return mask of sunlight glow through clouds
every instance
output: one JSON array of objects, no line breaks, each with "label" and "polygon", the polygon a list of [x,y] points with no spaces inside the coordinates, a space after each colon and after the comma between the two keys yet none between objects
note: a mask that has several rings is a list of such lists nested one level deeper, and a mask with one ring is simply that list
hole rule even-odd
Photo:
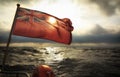
[{"label": "sunlight glow through clouds", "polygon": [[78,35],[86,34],[87,32],[95,26],[95,23],[102,24],[100,23],[104,22],[103,18],[106,19],[104,15],[103,15],[101,11],[100,13],[100,8],[95,4],[90,4],[88,5],[83,3],[82,5],[82,3],[79,5],[76,4],[71,1],[73,0],[59,0],[54,3],[55,4],[48,2],[50,1],[43,0],[45,1],[41,1],[37,3],[38,4],[31,8],[33,9],[45,12],[58,17],[62,19],[63,18],[70,18],[74,27],[74,29],[73,34]]},{"label": "sunlight glow through clouds", "polygon": [[81,14],[80,13],[80,8],[72,3],[70,0],[60,0],[54,4],[50,4],[50,3],[45,1],[41,2],[36,6],[35,6],[31,9],[34,9],[48,13],[58,17],[62,19],[63,18],[70,18],[73,24],[75,31],[74,29],[74,33],[79,33],[79,29],[83,28],[86,26],[81,26],[78,24],[83,24],[85,23],[80,21],[83,19],[80,19]]},{"label": "sunlight glow through clouds", "polygon": [[52,17],[49,17],[48,22],[53,23],[51,24],[55,24],[56,23],[56,19]]},{"label": "sunlight glow through clouds", "polygon": [[[110,23],[109,21],[109,17],[108,19],[107,17],[103,15],[102,11],[101,11],[99,6],[98,8],[98,5],[94,3],[91,4],[88,2],[89,3],[85,2],[89,0],[82,1],[84,0],[81,0],[80,4],[78,6],[77,2],[75,4],[75,1],[77,1],[78,0],[73,1],[71,0],[59,0],[52,2],[44,0],[40,1],[42,0],[38,0],[38,2],[34,4],[33,5],[34,1],[32,4],[32,6],[28,5],[30,6],[23,4],[20,6],[23,7],[36,10],[45,12],[47,13],[55,16],[62,19],[65,18],[70,18],[72,22],[74,29],[72,33],[75,35],[80,35],[88,33],[88,31],[92,29],[96,24],[100,24],[103,27],[109,28],[109,25],[108,27],[104,25],[106,25]],[[7,11],[14,10],[16,9],[14,7],[14,9],[10,7],[8,8],[10,9],[5,10],[7,14],[6,14],[8,18],[6,20],[10,23],[12,24],[13,18],[14,16],[11,17],[11,16],[13,14],[9,15],[10,17],[8,17],[8,13],[7,12]],[[7,31],[10,27],[11,26],[6,26],[5,30],[6,29]],[[117,10],[117,14],[119,14],[119,10]],[[112,26],[114,23],[113,21]],[[1,21],[2,20],[4,19],[1,19]],[[3,18],[5,17],[3,17],[2,17]]]}]

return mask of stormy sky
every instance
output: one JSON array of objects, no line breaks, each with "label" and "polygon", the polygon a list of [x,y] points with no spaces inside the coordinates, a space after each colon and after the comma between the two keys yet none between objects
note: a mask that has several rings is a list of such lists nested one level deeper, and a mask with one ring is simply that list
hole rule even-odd
[{"label": "stormy sky", "polygon": [[[72,21],[74,29],[73,33],[72,31],[73,37],[73,43],[103,43],[120,44],[120,0],[0,0],[0,39],[0,43],[6,43],[8,38],[9,33],[12,25],[16,9],[16,4],[19,3],[21,4],[21,7],[30,8],[28,9],[33,9],[49,13],[60,18],[70,18]],[[30,41],[37,42],[49,42],[51,41],[40,39],[36,39],[24,37],[18,36],[14,36],[13,34],[12,38],[12,42],[32,42]]]}]

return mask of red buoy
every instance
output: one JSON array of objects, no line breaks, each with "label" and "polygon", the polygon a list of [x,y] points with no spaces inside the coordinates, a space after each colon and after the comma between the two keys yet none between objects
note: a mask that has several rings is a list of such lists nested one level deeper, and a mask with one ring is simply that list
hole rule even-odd
[{"label": "red buoy", "polygon": [[33,71],[33,76],[31,77],[55,77],[54,72],[53,74],[52,68],[47,65],[41,65],[37,67],[36,68],[34,72]]}]

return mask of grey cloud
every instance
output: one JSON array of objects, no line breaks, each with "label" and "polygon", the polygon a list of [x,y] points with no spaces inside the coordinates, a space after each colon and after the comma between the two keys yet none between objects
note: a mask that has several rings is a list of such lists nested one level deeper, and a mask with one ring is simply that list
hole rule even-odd
[{"label": "grey cloud", "polygon": [[2,31],[0,31],[0,43],[4,43],[7,42],[8,34],[9,36],[8,32]]},{"label": "grey cloud", "polygon": [[87,3],[87,5],[92,4],[90,3],[95,3],[96,4],[100,7],[101,11],[103,11],[104,14],[109,16],[115,14],[117,8],[118,9],[120,10],[120,0],[73,0],[74,3],[79,4],[79,5],[83,3]]},{"label": "grey cloud", "polygon": [[[69,0],[76,4],[88,3],[89,6],[89,3],[94,3],[98,5],[100,7],[104,14],[108,15],[112,15],[115,14],[117,8],[118,9],[120,10],[120,0]],[[0,0],[0,5],[4,5],[4,6],[9,4],[12,3],[18,3],[28,5],[35,4],[41,1],[41,2],[45,0]],[[54,3],[58,1],[56,0],[50,0],[47,2],[52,3]]]},{"label": "grey cloud", "polygon": [[73,36],[73,40],[74,42],[87,43],[120,43],[120,39],[119,41],[120,37],[120,32],[114,33],[114,34],[107,30],[101,27],[100,25],[96,25],[96,27],[89,32],[87,32],[91,34],[80,36]]},{"label": "grey cloud", "polygon": [[[34,38],[25,37],[12,35],[11,40],[11,42],[15,43],[14,42],[16,43],[17,42],[50,42],[52,41],[42,39]],[[0,43],[7,43],[9,36],[9,32],[7,31],[0,31]]]},{"label": "grey cloud", "polygon": [[32,38],[20,36],[17,36],[13,35],[11,40],[13,41],[11,42],[50,42],[50,41],[42,39],[36,38]]},{"label": "grey cloud", "polygon": [[89,0],[93,3],[95,3],[99,5],[102,10],[103,10],[106,15],[112,15],[116,12],[115,11],[117,7],[120,11],[120,0]]},{"label": "grey cloud", "polygon": [[105,29],[100,26],[101,25],[96,24],[95,28],[92,28],[94,29],[90,31],[91,34],[98,35],[99,34],[100,35],[109,34],[109,32]]},{"label": "grey cloud", "polygon": [[79,36],[75,36],[73,41],[75,42],[84,43],[120,43],[120,39],[119,41],[120,37],[120,35],[118,34],[106,34],[104,35],[91,35]]}]

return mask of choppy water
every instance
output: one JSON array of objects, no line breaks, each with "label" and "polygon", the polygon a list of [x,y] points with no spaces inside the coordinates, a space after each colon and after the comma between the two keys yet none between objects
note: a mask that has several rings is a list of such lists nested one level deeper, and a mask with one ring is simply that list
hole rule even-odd
[{"label": "choppy water", "polygon": [[[38,47],[34,48],[26,47],[14,47],[9,49],[9,54],[7,62],[7,64],[12,65],[35,65],[45,64],[50,65],[53,69],[56,75],[56,77],[120,77],[120,48],[88,48],[70,47]],[[6,51],[5,50],[2,46],[0,49],[0,62],[2,62],[2,59],[3,55],[2,51]]]}]

